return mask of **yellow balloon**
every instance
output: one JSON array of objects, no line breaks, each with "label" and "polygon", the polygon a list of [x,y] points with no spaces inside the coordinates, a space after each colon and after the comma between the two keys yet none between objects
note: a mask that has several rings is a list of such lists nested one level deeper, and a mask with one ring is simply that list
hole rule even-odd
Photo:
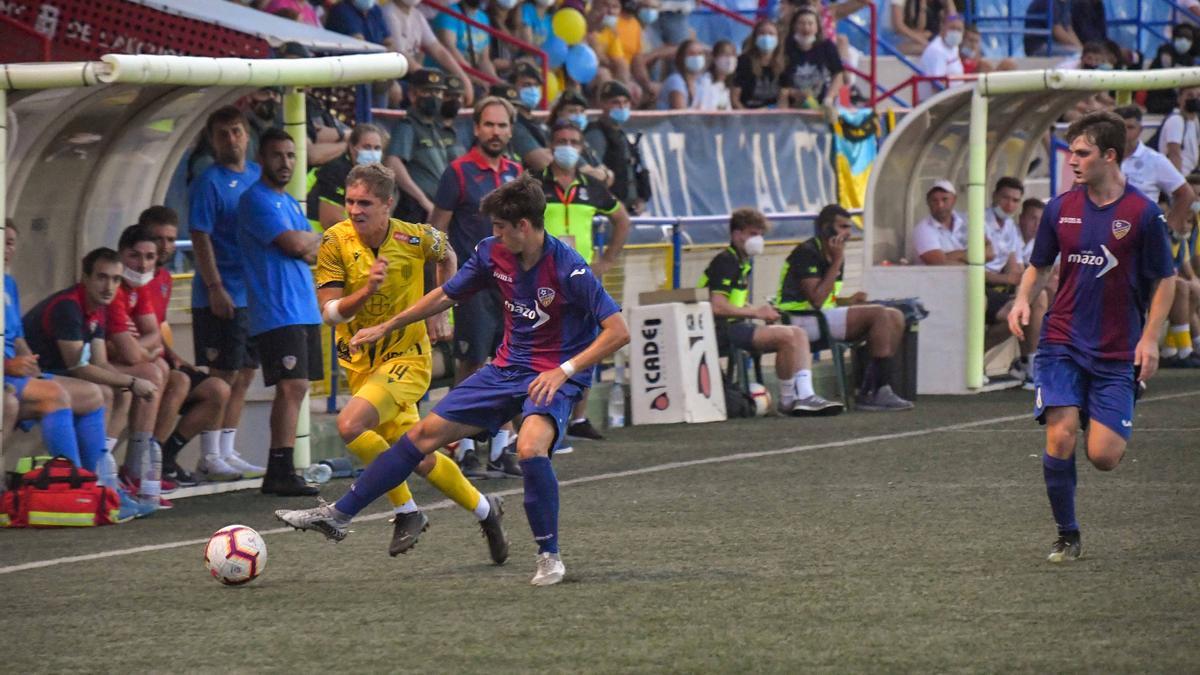
[{"label": "yellow balloon", "polygon": [[563,88],[563,81],[559,69],[550,71],[547,81],[547,94],[546,98],[548,105],[552,105],[561,93]]},{"label": "yellow balloon", "polygon": [[571,8],[564,8],[557,11],[552,17],[552,29],[555,34],[570,46],[580,43],[586,35],[586,22],[583,15],[578,10]]}]

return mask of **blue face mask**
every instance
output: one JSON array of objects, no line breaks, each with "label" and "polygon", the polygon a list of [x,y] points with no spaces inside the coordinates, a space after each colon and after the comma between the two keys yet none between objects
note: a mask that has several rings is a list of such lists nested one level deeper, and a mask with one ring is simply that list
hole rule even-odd
[{"label": "blue face mask", "polygon": [[696,54],[698,55],[690,55],[685,57],[685,67],[689,73],[699,73],[704,69],[705,61],[705,57],[702,55]]},{"label": "blue face mask", "polygon": [[631,107],[622,107],[612,108],[609,113],[610,117],[617,123],[622,124],[629,120],[631,113]]},{"label": "blue face mask", "polygon": [[357,151],[356,158],[356,165],[364,165],[374,163],[381,163],[383,154],[381,149],[361,149]]},{"label": "blue face mask", "polygon": [[777,46],[778,42],[776,35],[766,34],[761,34],[755,38],[755,44],[759,51],[767,53],[773,52]]},{"label": "blue face mask", "polygon": [[581,131],[586,129],[588,122],[586,114],[582,113],[578,113],[580,114],[570,115],[568,118],[577,125],[579,126]]},{"label": "blue face mask", "polygon": [[522,104],[532,110],[536,108],[540,102],[541,98],[541,87],[530,86],[519,89],[519,97]]},{"label": "blue face mask", "polygon": [[353,0],[353,4],[358,10],[362,12],[366,12],[375,6],[377,0]]},{"label": "blue face mask", "polygon": [[554,147],[553,152],[554,162],[563,169],[571,169],[578,163],[580,154],[578,149],[569,145],[561,145]]},{"label": "blue face mask", "polygon": [[659,15],[658,9],[648,8],[642,8],[638,10],[638,17],[640,22],[644,25],[649,25],[655,23]]},{"label": "blue face mask", "polygon": [[1113,70],[1112,64],[1106,63],[1101,63],[1096,66],[1097,70],[1105,71],[1109,71]]}]

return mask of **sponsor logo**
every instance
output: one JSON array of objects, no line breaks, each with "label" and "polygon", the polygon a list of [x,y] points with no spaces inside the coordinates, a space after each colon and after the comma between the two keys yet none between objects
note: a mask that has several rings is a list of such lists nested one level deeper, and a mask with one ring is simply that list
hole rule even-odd
[{"label": "sponsor logo", "polygon": [[1080,218],[1063,216],[1059,218],[1059,224],[1082,224],[1082,219]]},{"label": "sponsor logo", "polygon": [[338,340],[336,346],[337,353],[339,360],[351,361],[351,356],[349,347],[347,342],[344,338]]},{"label": "sponsor logo", "polygon": [[281,363],[285,370],[290,371],[294,369],[297,364],[297,357],[293,355],[288,355],[281,358]]},{"label": "sponsor logo", "polygon": [[650,409],[662,411],[670,408],[670,402],[666,387],[661,358],[664,348],[660,336],[661,319],[647,319],[641,328],[641,335],[645,342],[642,347],[641,354],[636,356],[642,360],[642,382],[638,383],[647,394],[660,393],[651,400]]},{"label": "sponsor logo", "polygon": [[1132,428],[1133,425],[1131,421],[1122,419],[1120,422],[1121,426],[1125,428]]},{"label": "sponsor logo", "polygon": [[210,347],[205,349],[205,354],[206,358],[210,363],[216,360],[221,352],[216,348]]},{"label": "sponsor logo", "polygon": [[580,268],[575,270],[570,273],[569,278],[586,274],[586,268]]},{"label": "sponsor logo", "polygon": [[1129,232],[1132,226],[1130,222],[1118,219],[1112,222],[1112,233],[1117,240],[1123,239]]},{"label": "sponsor logo", "polygon": [[1075,253],[1067,255],[1067,262],[1082,265],[1099,267],[1103,268],[1095,275],[1098,278],[1103,276],[1114,268],[1118,266],[1119,262],[1117,259],[1105,245],[1101,245],[1103,255],[1098,255],[1094,254],[1090,251],[1085,251],[1082,253]]},{"label": "sponsor logo", "polygon": [[421,242],[421,237],[413,235],[408,237],[408,243],[412,245],[419,245]]},{"label": "sponsor logo", "polygon": [[589,198],[588,192],[586,187],[580,187],[577,193],[577,198],[581,201],[586,202]]},{"label": "sponsor logo", "polygon": [[1036,392],[1035,408],[1040,409],[1043,407],[1042,389],[1038,386]]},{"label": "sponsor logo", "polygon": [[236,188],[238,184],[238,181],[239,180],[235,179],[230,181],[229,186],[231,188]]},{"label": "sponsor logo", "polygon": [[537,289],[538,303],[547,308],[552,304],[556,296],[556,293],[554,289],[546,287],[541,287]]},{"label": "sponsor logo", "polygon": [[533,328],[539,327],[548,321],[550,318],[537,303],[533,303],[532,307],[522,302],[513,302],[506,299],[504,303],[506,309],[513,314],[535,322]]},{"label": "sponsor logo", "polygon": [[499,271],[493,270],[493,277],[507,283],[513,283],[512,277]]}]

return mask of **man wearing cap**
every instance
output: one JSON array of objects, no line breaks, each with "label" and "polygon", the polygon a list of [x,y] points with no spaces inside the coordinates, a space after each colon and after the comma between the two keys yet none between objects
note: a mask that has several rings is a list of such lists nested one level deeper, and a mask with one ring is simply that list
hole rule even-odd
[{"label": "man wearing cap", "polygon": [[936,181],[927,192],[926,201],[930,214],[917,223],[911,234],[913,258],[914,263],[930,265],[966,264],[967,230],[965,217],[954,211],[957,192],[955,187],[950,181],[944,179]]},{"label": "man wearing cap", "polygon": [[549,134],[546,126],[535,118],[532,113],[542,101],[543,82],[540,69],[526,62],[519,62],[516,67],[514,81],[517,97],[513,102],[518,112],[510,148],[516,161],[522,162],[528,171],[542,171],[552,162],[551,152],[548,148]]},{"label": "man wearing cap", "polygon": [[395,173],[396,182],[404,197],[397,206],[396,216],[405,221],[417,223],[427,222],[433,207],[433,198],[442,175],[451,162],[462,153],[452,128],[447,128],[443,123],[440,115],[446,89],[446,78],[442,72],[434,69],[425,69],[410,73],[408,93],[409,103],[407,116],[395,123],[390,143],[387,148],[385,164]]},{"label": "man wearing cap", "polygon": [[629,119],[632,106],[631,92],[620,81],[610,80],[602,85],[599,92],[604,113],[585,130],[584,138],[593,151],[613,173],[613,180],[609,191],[634,215],[641,214],[650,195],[649,175],[644,169],[637,143],[630,143],[622,125]]}]

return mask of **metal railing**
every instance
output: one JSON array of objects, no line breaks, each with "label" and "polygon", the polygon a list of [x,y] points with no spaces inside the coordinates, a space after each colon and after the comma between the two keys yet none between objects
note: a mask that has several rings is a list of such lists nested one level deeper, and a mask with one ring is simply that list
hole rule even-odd
[{"label": "metal railing", "polygon": [[[989,35],[1007,35],[1008,47],[1007,56],[1015,56],[1014,41],[1027,35],[1045,36],[1046,40],[1046,56],[1050,55],[1053,48],[1054,4],[1053,0],[1047,3],[1047,12],[1043,14],[1032,14],[1020,15],[1014,13],[1013,0],[1007,0],[1006,13],[1002,16],[981,16],[974,13],[974,3],[967,3],[963,13],[968,24],[973,24],[978,27],[981,37]],[[1026,29],[1025,21],[1032,18],[1046,18],[1047,29]],[[1002,28],[986,28],[986,24],[1005,24]],[[1038,56],[1035,54],[1026,54],[1026,56]],[[1015,22],[1017,27],[1010,26]]]}]

